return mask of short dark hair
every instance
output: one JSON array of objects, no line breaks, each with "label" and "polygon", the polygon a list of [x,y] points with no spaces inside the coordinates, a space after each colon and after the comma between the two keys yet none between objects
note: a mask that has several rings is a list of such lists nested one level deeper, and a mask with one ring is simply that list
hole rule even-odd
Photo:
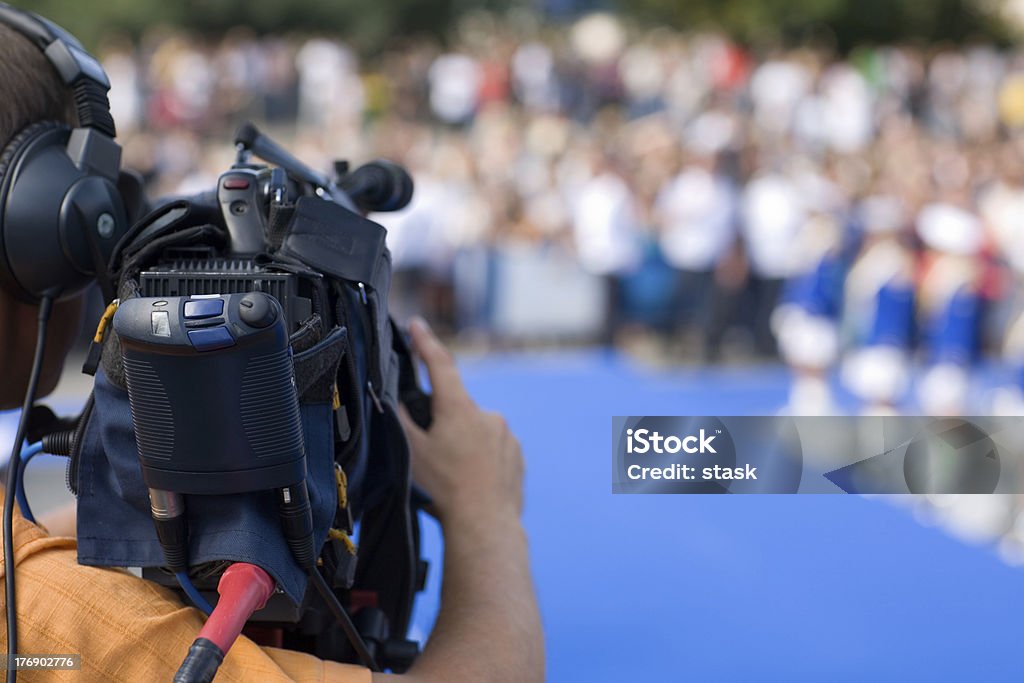
[{"label": "short dark hair", "polygon": [[4,146],[22,129],[33,123],[47,120],[61,122],[73,126],[77,124],[77,116],[71,91],[62,81],[54,68],[39,48],[31,43],[28,38],[7,26],[0,23],[0,146]]}]

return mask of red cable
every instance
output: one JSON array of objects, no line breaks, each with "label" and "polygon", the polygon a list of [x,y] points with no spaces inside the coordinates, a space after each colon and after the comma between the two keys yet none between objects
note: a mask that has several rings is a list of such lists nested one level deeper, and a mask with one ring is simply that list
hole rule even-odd
[{"label": "red cable", "polygon": [[220,599],[200,633],[198,638],[205,638],[217,645],[222,652],[226,654],[242,630],[246,622],[253,613],[264,606],[275,588],[275,581],[260,567],[246,563],[235,563],[226,569],[217,585]]}]

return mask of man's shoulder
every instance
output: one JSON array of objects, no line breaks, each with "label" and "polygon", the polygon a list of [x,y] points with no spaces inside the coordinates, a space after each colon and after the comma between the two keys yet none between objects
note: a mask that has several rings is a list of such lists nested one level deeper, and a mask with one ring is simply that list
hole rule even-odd
[{"label": "man's shoulder", "polygon": [[[15,514],[14,537],[18,595],[19,647],[22,651],[81,654],[83,671],[96,680],[127,681],[167,679],[177,669],[203,624],[201,612],[184,605],[172,591],[120,569],[85,566],[78,563],[75,539],[49,536],[44,529]],[[309,654],[263,647],[242,636],[232,647],[217,677],[226,680],[297,681],[327,681],[370,683],[371,675],[368,669],[321,660]]]},{"label": "man's shoulder", "polygon": [[[54,537],[49,536],[43,528],[26,520],[15,506],[13,521],[13,543],[16,565],[20,565],[27,557],[46,551],[73,550],[77,547],[73,538]],[[4,576],[7,568],[2,543],[0,543],[0,577]],[[0,505],[4,500],[4,489],[0,486]],[[3,528],[0,524],[0,539],[3,539]]]}]

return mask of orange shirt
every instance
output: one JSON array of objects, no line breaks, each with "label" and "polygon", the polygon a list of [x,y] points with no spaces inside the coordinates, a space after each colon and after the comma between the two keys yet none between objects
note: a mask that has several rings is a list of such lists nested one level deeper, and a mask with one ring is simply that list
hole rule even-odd
[{"label": "orange shirt", "polygon": [[[19,671],[19,680],[116,681],[130,682],[171,680],[204,622],[200,611],[183,605],[171,591],[121,570],[78,565],[74,539],[50,537],[39,527],[24,520],[16,510],[14,524],[19,654],[48,655],[81,654],[81,671]],[[368,669],[317,659],[309,654],[258,646],[246,637],[240,637],[231,648],[217,674],[216,682],[335,681],[342,683],[369,683],[372,677]],[[6,652],[6,627],[0,618],[1,645]],[[5,598],[0,590],[0,603],[6,611]]]}]

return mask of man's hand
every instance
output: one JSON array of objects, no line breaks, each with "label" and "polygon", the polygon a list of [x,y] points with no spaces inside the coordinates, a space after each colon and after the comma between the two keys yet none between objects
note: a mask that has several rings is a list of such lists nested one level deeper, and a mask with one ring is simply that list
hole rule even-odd
[{"label": "man's hand", "polygon": [[403,406],[400,416],[410,441],[412,452],[413,478],[433,499],[438,517],[444,525],[456,518],[477,518],[482,515],[494,515],[504,519],[518,519],[522,509],[523,460],[519,444],[501,415],[482,411],[467,394],[451,354],[421,319],[416,319],[409,325],[414,348],[426,365],[432,386],[434,422],[427,432],[415,425]]},{"label": "man's hand", "polygon": [[[441,607],[434,629],[424,650],[407,674],[397,679],[418,683],[534,683],[544,680],[544,645],[542,628],[530,574],[525,533],[519,521],[522,505],[523,460],[519,444],[499,415],[482,412],[466,393],[452,357],[422,320],[411,324],[412,344],[427,366],[433,390],[433,421],[429,430],[421,430],[403,410],[401,416],[411,444],[414,478],[432,497],[443,528],[445,549]],[[397,678],[384,674],[374,674],[374,683],[390,683]]]}]

